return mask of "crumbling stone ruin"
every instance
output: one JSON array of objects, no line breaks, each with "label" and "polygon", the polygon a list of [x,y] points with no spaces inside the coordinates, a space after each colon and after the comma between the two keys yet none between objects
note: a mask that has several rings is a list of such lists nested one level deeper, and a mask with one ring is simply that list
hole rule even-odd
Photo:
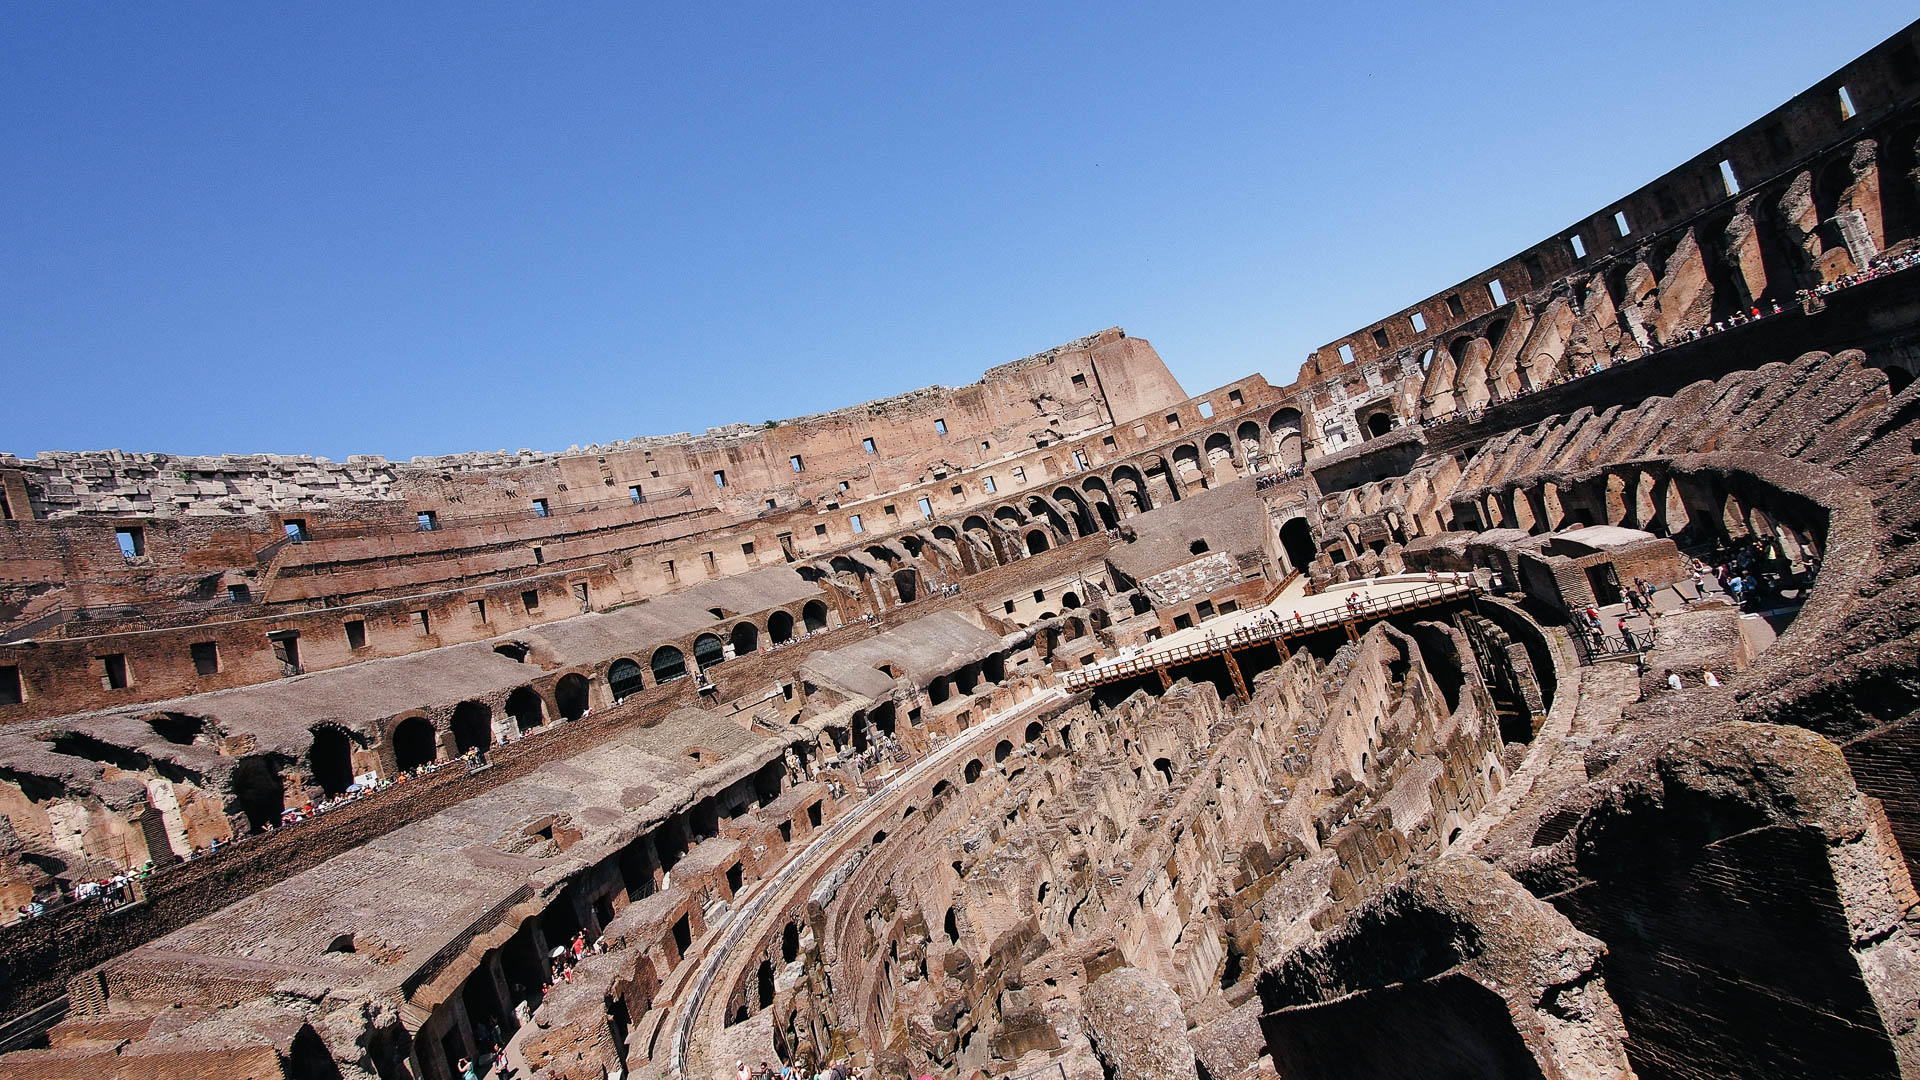
[{"label": "crumbling stone ruin", "polygon": [[876,1076],[1174,1078],[1920,1076],[1920,555],[1920,23],[1706,152],[1500,265],[1317,350],[1290,386],[1255,376],[1190,396],[1146,341],[1111,328],[983,375],[817,416],[569,449],[394,461],[69,452],[0,460],[0,898],[20,919],[0,928],[0,1078],[451,1078],[468,1059],[554,1080],[732,1075],[736,1063],[852,1061]]}]

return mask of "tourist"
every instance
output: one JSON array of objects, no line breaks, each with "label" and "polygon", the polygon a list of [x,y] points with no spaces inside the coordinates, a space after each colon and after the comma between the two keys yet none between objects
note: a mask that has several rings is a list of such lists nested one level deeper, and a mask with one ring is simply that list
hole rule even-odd
[{"label": "tourist", "polygon": [[1669,689],[1675,691],[1679,691],[1683,689],[1682,677],[1676,672],[1670,670],[1667,674],[1666,679]]},{"label": "tourist", "polygon": [[736,1069],[735,1080],[752,1080],[752,1076],[743,1059],[736,1062]]},{"label": "tourist", "polygon": [[1713,688],[1717,688],[1721,686],[1721,682],[1712,670],[1708,669],[1703,671],[1703,680],[1706,686]]},{"label": "tourist", "polygon": [[1638,651],[1639,646],[1625,617],[1618,619],[1617,630],[1628,651]]}]

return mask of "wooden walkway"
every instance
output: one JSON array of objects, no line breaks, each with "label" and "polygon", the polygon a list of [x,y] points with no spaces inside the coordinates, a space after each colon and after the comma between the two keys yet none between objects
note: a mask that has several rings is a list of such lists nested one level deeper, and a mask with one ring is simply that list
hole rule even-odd
[{"label": "wooden walkway", "polygon": [[[1447,581],[1421,584],[1392,596],[1364,599],[1330,610],[1284,618],[1270,613],[1247,626],[1220,636],[1209,635],[1203,640],[1066,672],[1062,684],[1070,693],[1147,674],[1157,674],[1163,688],[1170,687],[1174,679],[1171,668],[1219,656],[1227,657],[1253,647],[1270,644],[1278,648],[1283,659],[1290,655],[1288,641],[1340,627],[1351,640],[1359,640],[1362,625],[1404,612],[1446,604],[1477,595],[1477,587],[1467,582]],[[1240,698],[1246,701],[1248,693],[1238,661],[1226,664]]]}]

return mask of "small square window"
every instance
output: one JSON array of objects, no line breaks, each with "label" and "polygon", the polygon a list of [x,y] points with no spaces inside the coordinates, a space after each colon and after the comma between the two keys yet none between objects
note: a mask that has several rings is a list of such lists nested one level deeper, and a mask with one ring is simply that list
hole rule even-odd
[{"label": "small square window", "polygon": [[644,502],[644,494],[641,486],[637,485],[633,485],[628,488],[631,501],[635,506]]},{"label": "small square window", "polygon": [[713,480],[717,488],[725,488],[727,485],[726,475],[724,470],[715,470],[712,474]]},{"label": "small square window", "polygon": [[1427,324],[1423,314],[1419,312],[1415,312],[1410,315],[1409,321],[1414,331],[1418,333],[1424,333],[1427,328]]},{"label": "small square window", "polygon": [[1457,320],[1465,316],[1464,306],[1458,294],[1447,296],[1445,301],[1450,317]]},{"label": "small square window", "polygon": [[521,600],[524,611],[528,613],[536,612],[541,605],[538,590],[526,590],[521,593]]},{"label": "small square window", "polygon": [[96,659],[97,668],[102,688],[111,690],[124,689],[130,685],[128,668],[124,654],[109,654]]},{"label": "small square window", "polygon": [[889,516],[897,516],[897,511],[895,505],[886,505],[884,508],[884,513]]},{"label": "small square window", "polygon": [[1372,332],[1372,338],[1377,348],[1383,350],[1389,348],[1389,339],[1387,333],[1384,328],[1375,328]]},{"label": "small square window", "polygon": [[1212,418],[1214,414],[1214,409],[1211,402],[1204,400],[1198,403],[1197,408],[1201,418],[1206,419]]},{"label": "small square window", "polygon": [[283,531],[285,536],[295,542],[306,542],[311,539],[305,520],[297,519],[291,519],[283,521]]},{"label": "small square window", "polygon": [[22,682],[18,665],[0,666],[0,705],[21,704],[24,699]]},{"label": "small square window", "polygon": [[755,550],[754,542],[748,541],[741,544],[743,554],[750,556],[754,554]]},{"label": "small square window", "polygon": [[1341,344],[1338,349],[1338,353],[1341,359],[1342,364],[1352,364],[1355,360],[1355,355],[1351,344]]},{"label": "small square window", "polygon": [[146,550],[144,539],[144,529],[140,527],[123,527],[116,530],[116,539],[122,554],[127,560],[145,556]]},{"label": "small square window", "polygon": [[190,655],[198,675],[205,676],[219,673],[219,663],[217,642],[197,642],[190,644]]},{"label": "small square window", "polygon": [[[1109,435],[1102,438],[1102,444],[1103,448],[1109,451],[1114,451],[1117,445],[1114,436]],[[1238,398],[1238,392],[1236,391],[1233,396]]]},{"label": "small square window", "polygon": [[850,516],[849,521],[851,529],[854,534],[860,534],[864,532],[864,526],[861,515],[856,514]]},{"label": "small square window", "polygon": [[344,623],[345,636],[350,650],[357,650],[365,648],[367,644],[366,625],[364,620],[351,620]]},{"label": "small square window", "polygon": [[957,497],[962,497],[964,494],[964,490],[961,485],[955,484],[950,487],[950,495]]},{"label": "small square window", "polygon": [[1087,385],[1087,380],[1084,374],[1076,373],[1071,376],[1071,383],[1075,388],[1084,389]]},{"label": "small square window", "polygon": [[243,583],[228,585],[229,602],[239,604],[251,602],[250,587]]},{"label": "small square window", "polygon": [[431,633],[431,620],[428,610],[420,609],[411,612],[411,618],[414,631],[417,635],[426,636]]},{"label": "small square window", "polygon": [[702,557],[705,568],[710,572],[716,571],[717,567],[715,553],[711,551],[702,552]]},{"label": "small square window", "polygon": [[983,453],[990,451],[990,441],[982,441],[980,444],[980,449]]},{"label": "small square window", "polygon": [[804,465],[802,456],[798,455],[792,455],[789,459],[790,466],[793,472],[800,473],[804,471]]},{"label": "small square window", "polygon": [[549,516],[549,505],[547,499],[534,499],[532,502],[532,508],[535,516],[544,518]]},{"label": "small square window", "polygon": [[816,524],[814,527],[815,536],[823,536],[827,535],[827,527],[823,524]]},{"label": "small square window", "polygon": [[989,475],[983,478],[983,488],[985,493],[990,494],[994,493],[997,489],[996,483],[993,476]]},{"label": "small square window", "polygon": [[437,527],[437,514],[432,511],[421,511],[416,514],[418,531],[434,531]]},{"label": "small square window", "polygon": [[874,440],[869,437],[862,439],[862,444],[864,451],[868,454],[876,454],[877,450]]},{"label": "small square window", "polygon": [[[1241,391],[1237,390],[1229,391],[1229,400],[1232,405],[1239,406],[1244,404],[1244,397]],[[1110,436],[1105,440],[1109,446],[1113,444]]]},{"label": "small square window", "polygon": [[839,482],[838,486],[838,490],[843,493],[848,492],[850,488],[850,483],[844,480]]},{"label": "small square window", "polygon": [[774,511],[777,507],[777,503],[775,499],[770,498],[764,501],[764,509],[768,511]]},{"label": "small square window", "polygon": [[934,420],[934,426],[937,433],[943,435],[947,434],[947,426],[945,420],[942,418]]},{"label": "small square window", "polygon": [[538,545],[532,545],[531,549],[534,559],[536,565],[544,565],[544,550],[542,546]]},{"label": "small square window", "polygon": [[1044,589],[1036,589],[1033,593],[1033,600],[1037,603],[1043,603],[1046,598]]},{"label": "small square window", "polygon": [[1178,429],[1180,426],[1180,419],[1177,413],[1170,413],[1165,416],[1164,421],[1166,428],[1170,430]]},{"label": "small square window", "polygon": [[1015,600],[1006,600],[1003,604],[1004,612],[1008,614],[1014,614],[1016,607]]}]

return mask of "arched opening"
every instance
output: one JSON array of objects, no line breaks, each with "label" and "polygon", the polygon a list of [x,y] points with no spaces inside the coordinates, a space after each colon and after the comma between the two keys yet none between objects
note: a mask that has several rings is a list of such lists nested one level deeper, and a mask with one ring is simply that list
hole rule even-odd
[{"label": "arched opening", "polygon": [[954,789],[949,780],[941,780],[935,785],[931,791],[931,799],[936,801]]},{"label": "arched opening", "polygon": [[524,663],[530,650],[526,644],[521,642],[507,642],[494,646],[493,651],[518,663]]},{"label": "arched opening", "polygon": [[1025,730],[1024,738],[1026,743],[1030,744],[1043,738],[1044,734],[1044,729],[1042,725],[1039,721],[1034,721],[1029,724]]},{"label": "arched opening", "polygon": [[1030,555],[1037,555],[1049,549],[1049,542],[1044,530],[1034,529],[1027,533],[1025,540],[1027,550]]},{"label": "arched opening", "polygon": [[479,701],[465,701],[456,706],[451,717],[450,728],[454,737],[456,749],[463,754],[470,750],[484,750],[492,744],[493,737],[490,707]]},{"label": "arched opening", "polygon": [[1006,657],[1004,653],[994,653],[985,658],[982,663],[982,675],[989,682],[997,685],[1005,679],[1005,663]]},{"label": "arched opening", "polygon": [[1155,770],[1161,773],[1165,781],[1169,785],[1173,784],[1173,769],[1169,758],[1162,757],[1157,759],[1152,763]]},{"label": "arched opening", "polygon": [[1261,430],[1259,425],[1250,419],[1241,423],[1236,430],[1236,436],[1243,459],[1252,459],[1261,453]]},{"label": "arched opening", "polygon": [[759,628],[750,622],[742,622],[733,628],[730,635],[730,642],[737,657],[753,653],[757,648]]},{"label": "arched opening", "polygon": [[966,783],[971,784],[977,781],[985,770],[981,760],[973,759],[966,765],[963,775]]},{"label": "arched opening", "polygon": [[619,701],[639,693],[644,687],[643,671],[640,665],[629,657],[616,660],[609,668],[607,677],[610,690],[614,699]]},{"label": "arched opening", "polygon": [[148,717],[146,721],[149,727],[168,742],[178,745],[193,745],[205,731],[205,722],[200,718],[178,713],[162,713]]},{"label": "arched opening", "polygon": [[566,720],[574,720],[585,714],[589,705],[589,684],[585,677],[577,673],[571,673],[558,680],[555,689],[555,698],[556,706],[562,718]]},{"label": "arched opening", "polygon": [[942,676],[933,679],[927,686],[927,696],[930,703],[936,706],[943,703],[949,698],[949,689],[948,680]]},{"label": "arched opening", "polygon": [[798,924],[790,922],[785,925],[782,937],[782,953],[783,963],[792,963],[798,958],[800,943],[800,934]]},{"label": "arched opening", "polygon": [[544,700],[530,687],[519,687],[509,696],[505,704],[506,711],[516,722],[518,729],[523,732],[541,726],[544,721]]},{"label": "arched opening", "polygon": [[1889,367],[1884,369],[1888,380],[1890,396],[1897,396],[1913,383],[1915,378],[1914,374],[1901,367]]},{"label": "arched opening", "polygon": [[1002,740],[995,746],[994,757],[996,764],[1004,762],[1009,757],[1013,750],[1013,746],[1011,742],[1007,740]]},{"label": "arched opening", "polygon": [[276,767],[266,756],[255,756],[242,759],[231,772],[230,787],[252,831],[258,832],[269,823],[278,824],[285,809],[285,797],[283,783]]},{"label": "arched opening", "polygon": [[1280,533],[1282,546],[1292,567],[1304,572],[1311,564],[1319,552],[1310,527],[1304,518],[1292,518],[1281,526]]},{"label": "arched opening", "polygon": [[685,677],[687,673],[685,657],[679,648],[669,645],[663,645],[656,649],[650,659],[650,665],[656,685],[665,683]]},{"label": "arched opening", "polygon": [[1384,412],[1376,412],[1367,417],[1366,426],[1371,437],[1376,438],[1387,435],[1391,430],[1392,424],[1390,415]]},{"label": "arched opening", "polygon": [[950,907],[947,911],[943,923],[943,930],[950,944],[957,944],[959,940],[959,935],[955,910]]},{"label": "arched opening", "polygon": [[1133,615],[1140,615],[1149,613],[1152,609],[1151,602],[1144,594],[1136,591],[1128,598]]},{"label": "arched opening", "polygon": [[820,601],[815,600],[807,602],[803,607],[802,619],[806,632],[810,634],[826,629],[828,624],[828,614],[826,606]]},{"label": "arched opening", "polygon": [[698,636],[693,643],[694,659],[699,669],[706,670],[723,662],[725,658],[724,647],[719,637],[709,632]]},{"label": "arched opening", "polygon": [[312,729],[312,742],[307,753],[311,777],[329,797],[343,794],[353,782],[353,772],[351,760],[353,742],[345,731],[337,727],[328,726]]},{"label": "arched opening", "polygon": [[786,611],[775,611],[769,616],[767,624],[767,635],[774,644],[785,644],[794,640],[794,618]]},{"label": "arched opening", "polygon": [[437,756],[435,733],[430,722],[421,716],[404,719],[394,727],[391,737],[391,742],[397,767],[404,772],[432,762]]},{"label": "arched opening", "polygon": [[970,664],[953,673],[952,678],[956,690],[962,694],[971,694],[978,682],[979,675],[977,666]]},{"label": "arched opening", "polygon": [[910,568],[903,568],[894,572],[892,576],[899,599],[902,604],[914,602],[917,598],[917,572]]},{"label": "arched opening", "polygon": [[763,959],[758,968],[757,977],[757,983],[759,1010],[769,1008],[773,1004],[775,987],[774,970],[771,961]]},{"label": "arched opening", "polygon": [[1063,609],[1072,609],[1080,607],[1081,603],[1076,593],[1071,590],[1062,595],[1061,604]]}]

